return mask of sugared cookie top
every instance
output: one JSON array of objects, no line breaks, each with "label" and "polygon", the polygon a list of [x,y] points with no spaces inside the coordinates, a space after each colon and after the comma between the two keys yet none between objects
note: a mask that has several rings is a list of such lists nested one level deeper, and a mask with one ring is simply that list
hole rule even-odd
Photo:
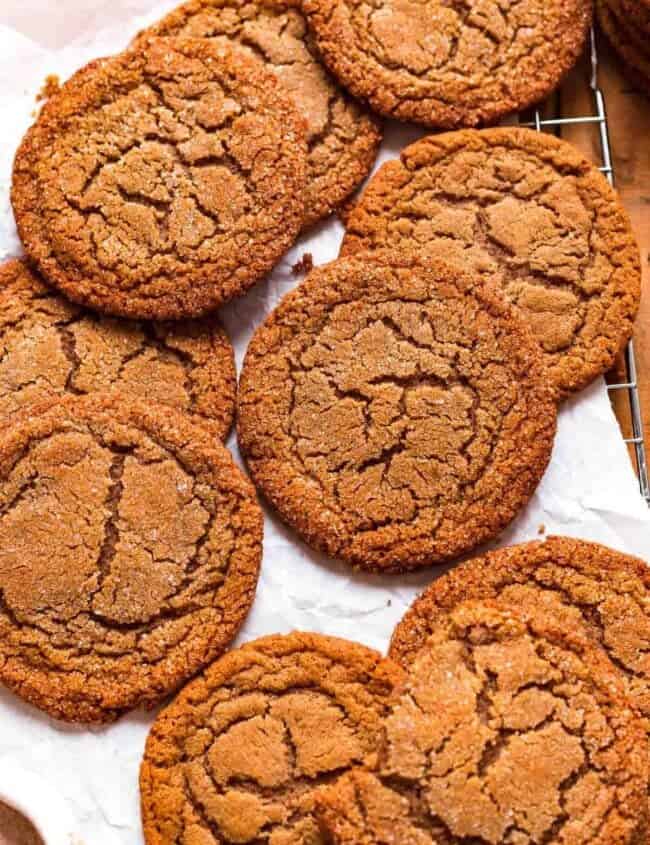
[{"label": "sugared cookie top", "polygon": [[260,845],[325,845],[312,814],[315,791],[352,766],[374,761],[382,723],[395,687],[404,679],[400,668],[373,651],[358,644],[316,634],[295,633],[288,636],[270,636],[225,655],[188,686],[155,722],[148,740],[141,775],[143,817],[146,845],[178,845],[193,842],[214,845]]},{"label": "sugared cookie top", "polygon": [[606,651],[611,660],[628,678],[631,698],[642,713],[650,720],[650,570],[645,562],[598,544],[566,537],[551,537],[546,540],[502,548],[466,562],[435,581],[415,602],[395,631],[391,645],[391,656],[400,663],[409,664],[423,646],[431,632],[454,606],[465,600],[502,598],[512,604],[531,609],[543,607],[565,622],[567,629],[583,626]]},{"label": "sugared cookie top", "polygon": [[308,160],[305,194],[305,228],[327,216],[341,204],[367,175],[374,162],[382,136],[379,120],[342,90],[323,66],[296,0],[191,0],[175,10],[148,32],[164,36],[181,35],[211,38],[225,36],[247,46],[278,78],[307,122]]},{"label": "sugared cookie top", "polygon": [[525,325],[499,295],[473,275],[397,253],[342,259],[315,270],[298,289],[287,296],[254,336],[245,359],[239,394],[239,441],[254,480],[282,517],[316,548],[369,570],[396,572],[425,566],[458,556],[499,533],[529,500],[549,461],[555,429],[556,412],[537,346]]},{"label": "sugared cookie top", "polygon": [[[378,787],[385,787],[411,802],[385,801],[385,807],[397,813],[396,825],[429,833],[430,840],[411,839],[412,845],[478,843],[489,845],[562,845],[566,843],[639,844],[647,821],[648,748],[642,725],[626,697],[624,682],[596,644],[578,629],[569,630],[549,614],[520,614],[518,609],[490,603],[469,602],[458,606],[442,619],[412,665],[399,698],[385,722],[385,736],[375,783],[355,794],[355,802],[376,801]],[[344,784],[331,787],[331,803],[341,805],[350,823],[344,826],[331,805],[320,821],[333,823],[336,845],[390,843],[392,839],[378,837],[377,814],[348,811]]]},{"label": "sugared cookie top", "polygon": [[592,18],[592,0],[524,0],[500,2],[477,0],[461,3],[438,0],[379,0],[373,4],[364,0],[304,0],[303,7],[325,62],[347,88],[384,116],[446,128],[494,122],[509,112],[518,111],[547,97],[580,56]]},{"label": "sugared cookie top", "polygon": [[618,198],[601,173],[574,146],[546,134],[515,128],[471,130],[428,137],[404,149],[399,160],[386,163],[372,180],[347,221],[348,230],[341,254],[389,247],[414,250],[418,254],[449,261],[495,281],[527,321],[543,349],[547,365],[560,397],[578,390],[609,369],[630,335],[639,304],[641,279],[639,252],[628,217]]},{"label": "sugared cookie top", "polygon": [[63,290],[69,298],[110,314],[138,318],[164,319],[199,316],[242,293],[263,277],[290,245],[303,224],[306,154],[305,125],[274,76],[236,44],[200,39],[143,39],[129,52],[91,64],[78,73],[49,100],[17,152],[12,197],[19,233],[29,256],[48,281]]},{"label": "sugared cookie top", "polygon": [[113,397],[67,397],[39,414],[24,415],[0,436],[0,680],[27,701],[58,718],[76,722],[109,722],[126,709],[157,702],[225,650],[247,615],[255,595],[261,555],[263,518],[251,484],[236,467],[228,451],[208,432],[174,409]]},{"label": "sugared cookie top", "polygon": [[100,316],[71,302],[49,287],[23,262],[14,260],[0,266],[0,426],[11,423],[18,412],[64,394],[82,395],[117,389],[124,394],[152,403],[168,404],[190,413],[196,422],[206,426],[220,439],[225,439],[233,424],[236,393],[236,374],[232,347],[218,319],[213,316],[201,320],[158,323],[127,321]]}]

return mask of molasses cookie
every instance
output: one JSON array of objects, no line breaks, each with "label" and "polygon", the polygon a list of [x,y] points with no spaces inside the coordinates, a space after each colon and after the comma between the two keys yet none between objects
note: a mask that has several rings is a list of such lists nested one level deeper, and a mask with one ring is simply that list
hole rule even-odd
[{"label": "molasses cookie", "polygon": [[650,722],[650,570],[644,562],[601,545],[565,537],[550,537],[544,541],[534,542],[499,549],[464,563],[435,581],[414,603],[394,632],[390,652],[392,658],[404,664],[412,662],[434,628],[459,603],[466,600],[500,598],[514,605],[531,609],[543,607],[565,622],[567,629],[585,626],[588,632],[605,650],[611,660],[628,678],[631,699]]},{"label": "molasses cookie", "polygon": [[138,318],[162,319],[200,316],[245,291],[267,273],[292,242],[303,224],[306,154],[305,125],[274,76],[237,44],[200,39],[142,39],[134,49],[114,58],[94,62],[75,75],[45,106],[19,149],[15,162],[12,198],[19,232],[29,257],[47,279],[75,301],[110,314]]},{"label": "molasses cookie", "polygon": [[395,572],[415,569],[453,558],[496,536],[530,499],[549,461],[555,430],[556,410],[537,346],[525,325],[498,293],[474,275],[408,255],[388,253],[342,259],[313,271],[299,288],[288,295],[253,337],[246,356],[239,392],[239,441],[255,483],[279,513],[309,544],[329,555],[372,571]]},{"label": "molasses cookie", "polygon": [[357,644],[316,634],[295,633],[288,636],[272,636],[251,643],[222,657],[186,688],[155,722],[147,743],[141,775],[143,821],[146,845],[178,845],[191,842],[290,845],[324,845],[312,813],[315,791],[354,765],[372,764],[391,696],[403,677],[401,669],[372,650]]},{"label": "molasses cookie", "polygon": [[303,8],[325,62],[346,88],[372,106],[380,115],[435,127],[450,128],[495,122],[509,112],[518,111],[550,95],[580,55],[592,20],[592,0],[522,0],[516,3],[450,3],[439,0],[382,0],[373,4],[356,0],[304,0]]},{"label": "molasses cookie", "polygon": [[610,368],[619,352],[630,337],[639,303],[641,275],[639,253],[628,217],[617,196],[601,173],[573,146],[550,135],[519,128],[503,128],[479,131],[471,130],[428,137],[402,150],[401,159],[383,165],[351,212],[342,255],[386,247],[407,248],[431,258],[443,258],[496,282],[530,325],[542,348],[549,372],[560,398],[580,389]]},{"label": "molasses cookie", "polygon": [[21,697],[55,717],[74,722],[110,722],[127,709],[158,702],[227,648],[246,616],[254,599],[261,557],[263,518],[252,486],[235,465],[228,451],[208,433],[177,410],[113,396],[65,397],[39,413],[26,414],[0,436],[0,680]]},{"label": "molasses cookie", "polygon": [[196,422],[205,425],[220,439],[226,439],[233,423],[236,392],[236,376],[233,349],[217,318],[169,323],[132,322],[103,317],[72,303],[51,289],[23,262],[15,260],[0,266],[0,427],[11,423],[18,411],[44,402],[66,393],[80,395],[117,389],[125,395],[138,397],[148,402],[168,404],[190,413]]},{"label": "molasses cookie", "polygon": [[389,802],[383,797],[385,813],[397,812],[393,824],[409,831],[412,845],[456,845],[473,842],[495,845],[563,845],[636,845],[644,834],[647,818],[648,749],[641,724],[626,698],[624,685],[613,666],[589,638],[541,614],[525,614],[502,604],[467,602],[456,607],[439,623],[412,666],[400,695],[385,723],[385,734],[375,781],[366,779],[361,789],[352,789],[349,780],[335,785],[319,797],[320,822],[331,828],[334,845],[385,845],[397,841],[384,834],[391,820],[378,818],[376,800],[380,789],[389,789],[395,796]]},{"label": "molasses cookie", "polygon": [[183,35],[208,38],[225,36],[247,46],[251,52],[260,57],[289,93],[307,123],[308,151],[305,228],[334,212],[367,176],[374,163],[382,135],[379,121],[337,85],[322,64],[296,0],[189,0],[148,32],[158,35]]}]

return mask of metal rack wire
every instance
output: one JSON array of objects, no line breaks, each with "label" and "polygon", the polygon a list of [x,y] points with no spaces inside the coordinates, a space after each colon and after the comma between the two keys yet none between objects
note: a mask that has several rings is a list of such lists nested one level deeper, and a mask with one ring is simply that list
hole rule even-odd
[{"label": "metal rack wire", "polygon": [[[591,72],[589,81],[593,110],[592,114],[568,117],[554,116],[549,118],[543,117],[538,108],[534,111],[532,121],[521,124],[539,131],[561,131],[561,127],[585,124],[594,126],[598,130],[601,164],[599,168],[613,186],[615,182],[605,99],[599,84],[599,67],[597,37],[593,29],[590,38],[590,52]],[[615,391],[626,391],[629,405],[632,436],[624,438],[625,442],[632,445],[634,450],[640,491],[650,506],[650,487],[642,418],[637,378],[637,371],[633,339],[627,346],[624,354],[626,375],[625,379],[617,383],[609,383],[607,387],[611,394]]]}]

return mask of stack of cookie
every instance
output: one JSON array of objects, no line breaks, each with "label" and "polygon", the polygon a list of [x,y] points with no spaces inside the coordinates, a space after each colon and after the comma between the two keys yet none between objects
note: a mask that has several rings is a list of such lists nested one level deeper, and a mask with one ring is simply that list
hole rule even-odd
[{"label": "stack of cookie", "polygon": [[620,58],[627,76],[639,91],[650,96],[650,47],[647,42],[650,37],[650,2],[646,0],[597,0],[597,14],[600,25],[610,43]]},{"label": "stack of cookie", "polygon": [[148,740],[140,777],[146,845],[185,843],[291,843],[295,845],[461,845],[468,842],[514,845],[578,843],[633,845],[646,841],[648,814],[648,731],[650,671],[645,655],[650,632],[648,568],[642,562],[597,545],[564,538],[551,538],[472,559],[433,584],[418,600],[395,631],[389,659],[356,644],[312,634],[271,637],[251,643],[219,660],[186,688],[156,720]]}]

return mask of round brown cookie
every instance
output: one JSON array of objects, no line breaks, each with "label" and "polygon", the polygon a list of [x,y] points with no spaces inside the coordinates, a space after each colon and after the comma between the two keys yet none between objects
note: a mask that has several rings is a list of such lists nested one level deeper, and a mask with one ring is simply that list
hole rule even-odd
[{"label": "round brown cookie", "polygon": [[555,432],[556,410],[536,343],[510,306],[477,277],[411,256],[387,253],[340,260],[315,270],[297,290],[289,294],[255,334],[247,351],[238,398],[239,441],[256,485],[289,524],[313,547],[371,571],[403,572],[453,558],[497,535],[528,501],[548,464]]},{"label": "round brown cookie", "polygon": [[244,292],[267,273],[292,242],[303,224],[306,163],[305,126],[273,75],[236,44],[200,39],[141,39],[137,47],[117,57],[92,63],[73,77],[47,102],[19,150],[15,161],[12,200],[20,235],[28,255],[47,279],[75,301],[123,317],[162,319],[198,316]]},{"label": "round brown cookie", "polygon": [[[398,699],[385,722],[385,735],[377,769],[380,784],[397,794],[390,803],[399,814],[393,824],[422,830],[431,836],[414,842],[454,845],[473,842],[489,845],[640,845],[647,825],[648,750],[643,728],[627,700],[623,680],[592,640],[542,614],[524,614],[506,605],[471,602],[456,606],[439,624],[414,662]],[[396,840],[377,838],[370,826],[376,815],[366,818],[349,807],[346,783],[330,788],[330,814],[338,801],[361,826],[361,836],[333,836],[335,845],[391,843]],[[357,805],[365,800],[365,793],[354,793]],[[378,786],[368,791],[374,799]]]},{"label": "round brown cookie", "polygon": [[19,420],[0,437],[0,680],[20,696],[55,717],[75,722],[104,722],[137,705],[153,705],[225,650],[236,634],[253,602],[260,567],[263,520],[252,486],[235,465],[228,451],[205,430],[180,412],[118,396],[68,397]]},{"label": "round brown cookie", "polygon": [[196,422],[204,425],[220,439],[227,438],[233,423],[237,384],[233,348],[215,315],[202,320],[167,323],[132,322],[103,317],[70,302],[50,288],[22,261],[14,260],[0,266],[0,427],[11,423],[17,412],[67,393],[80,395],[116,390],[149,402],[168,404],[190,413]]},{"label": "round brown cookie", "polygon": [[571,145],[547,134],[516,128],[481,130],[471,130],[428,137],[402,150],[401,159],[385,164],[373,179],[350,215],[342,255],[385,247],[408,248],[432,258],[443,258],[494,280],[525,317],[542,346],[552,379],[562,397],[583,387],[610,367],[631,334],[639,303],[641,275],[639,253],[627,214],[603,175]]},{"label": "round brown cookie", "polygon": [[625,74],[633,85],[642,92],[650,96],[650,51],[646,52],[642,48],[641,36],[636,36],[633,29],[624,25],[622,19],[616,16],[608,4],[602,0],[596,0],[597,17],[601,28],[614,49],[620,58]]},{"label": "round brown cookie", "polygon": [[153,34],[166,36],[179,34],[195,37],[225,36],[247,46],[251,52],[260,57],[291,95],[307,124],[308,151],[305,229],[337,209],[366,177],[373,166],[382,137],[381,125],[377,119],[340,88],[323,66],[300,10],[298,0],[191,0],[173,12],[150,30]]},{"label": "round brown cookie", "polygon": [[186,688],[155,722],[147,742],[141,774],[142,811],[146,845],[171,845],[244,843],[278,845],[323,845],[312,813],[315,790],[352,766],[372,762],[392,693],[404,677],[401,669],[375,652],[358,644],[316,634],[296,633],[286,636],[273,636],[258,640],[226,655]]},{"label": "round brown cookie", "polygon": [[464,563],[432,583],[415,602],[393,634],[390,652],[392,658],[406,665],[412,662],[432,631],[457,604],[468,599],[503,599],[514,605],[531,609],[543,607],[565,620],[567,629],[585,625],[589,633],[606,651],[610,659],[628,678],[631,697],[641,712],[650,720],[650,569],[643,561],[597,544],[565,537],[550,537],[545,540],[499,549]]},{"label": "round brown cookie", "polygon": [[550,95],[580,55],[592,20],[592,0],[561,0],[548,3],[543,0],[522,0],[516,3],[499,4],[490,0],[472,3],[411,0],[385,0],[372,4],[358,0],[304,0],[303,8],[326,64],[353,94],[367,101],[380,115],[437,127],[471,126],[496,121],[507,113],[520,110]]}]

